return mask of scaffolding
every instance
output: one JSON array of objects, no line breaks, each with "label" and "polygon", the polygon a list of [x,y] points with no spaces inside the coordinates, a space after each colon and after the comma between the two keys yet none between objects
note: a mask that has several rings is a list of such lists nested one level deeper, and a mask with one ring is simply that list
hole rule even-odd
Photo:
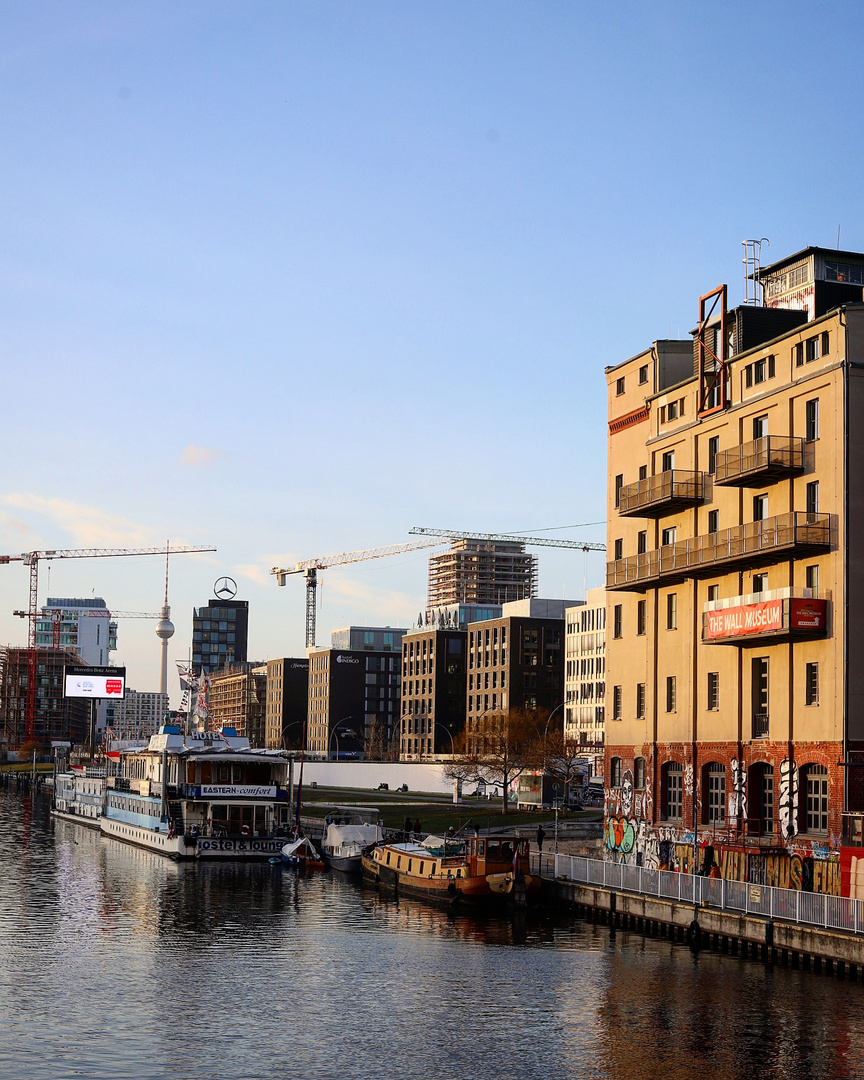
[{"label": "scaffolding", "polygon": [[431,609],[451,604],[500,604],[535,597],[537,592],[538,564],[537,556],[526,553],[524,544],[464,539],[454,539],[448,551],[430,557],[429,567],[427,607]]}]

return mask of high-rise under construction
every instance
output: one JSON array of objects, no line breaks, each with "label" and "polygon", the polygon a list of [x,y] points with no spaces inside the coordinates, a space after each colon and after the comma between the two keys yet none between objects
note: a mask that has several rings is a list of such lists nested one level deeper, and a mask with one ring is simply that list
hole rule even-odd
[{"label": "high-rise under construction", "polygon": [[537,556],[526,553],[524,544],[464,539],[454,539],[448,551],[430,557],[427,607],[432,609],[451,604],[499,604],[535,597],[537,588]]}]

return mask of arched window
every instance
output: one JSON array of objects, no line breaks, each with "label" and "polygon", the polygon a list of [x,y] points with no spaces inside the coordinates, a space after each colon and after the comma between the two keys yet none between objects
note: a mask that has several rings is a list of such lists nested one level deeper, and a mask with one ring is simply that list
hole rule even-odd
[{"label": "arched window", "polygon": [[827,770],[819,765],[811,764],[802,767],[801,772],[803,780],[801,787],[804,798],[800,803],[802,818],[802,832],[828,834],[829,781]]},{"label": "arched window", "polygon": [[634,761],[634,788],[637,790],[644,790],[646,785],[646,761],[644,757],[637,757]]},{"label": "arched window", "polygon": [[666,762],[662,768],[662,813],[664,818],[671,821],[681,821],[683,804],[683,766],[677,762]]},{"label": "arched window", "polygon": [[610,783],[612,788],[620,788],[622,783],[622,763],[620,757],[612,757],[610,764]]},{"label": "arched window", "polygon": [[716,762],[712,762],[705,765],[702,770],[702,785],[703,823],[707,824],[718,823],[724,823],[726,819],[726,770],[724,765]]},{"label": "arched window", "polygon": [[748,769],[747,788],[748,808],[747,826],[749,835],[773,836],[775,829],[775,778],[773,766],[765,762],[754,762]]}]

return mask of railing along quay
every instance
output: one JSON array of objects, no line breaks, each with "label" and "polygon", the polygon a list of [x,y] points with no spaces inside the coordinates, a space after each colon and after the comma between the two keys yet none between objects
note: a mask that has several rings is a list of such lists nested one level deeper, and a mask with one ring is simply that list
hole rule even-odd
[{"label": "railing along quay", "polygon": [[[539,871],[542,877],[563,882],[594,886],[702,907],[707,907],[740,915],[755,915],[821,929],[864,934],[864,901],[820,893],[814,893],[734,880],[720,879],[616,863],[579,856],[544,854],[539,860]],[[532,854],[532,865],[538,866],[537,856]]]}]

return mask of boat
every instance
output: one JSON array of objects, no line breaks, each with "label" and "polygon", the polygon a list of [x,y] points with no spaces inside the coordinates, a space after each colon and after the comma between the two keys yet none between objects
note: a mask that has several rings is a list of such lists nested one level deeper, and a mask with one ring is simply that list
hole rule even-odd
[{"label": "boat", "polygon": [[68,770],[55,774],[51,813],[55,817],[69,820],[99,830],[106,785],[106,771],[104,767],[88,766],[78,768],[72,767]]},{"label": "boat", "polygon": [[327,815],[321,849],[325,860],[332,869],[347,873],[361,873],[361,858],[364,851],[384,839],[384,832],[377,808],[336,807]]},{"label": "boat", "polygon": [[288,764],[284,751],[255,749],[232,728],[184,735],[176,725],[163,725],[144,748],[121,750],[114,761],[110,754],[104,806],[99,824],[104,835],[178,859],[247,858],[262,859],[278,856],[289,834],[288,792],[285,786]]},{"label": "boat", "polygon": [[397,893],[448,905],[473,905],[501,903],[510,900],[520,902],[540,889],[540,876],[530,874],[529,841],[515,835],[472,836],[466,840],[452,840],[440,837],[427,837],[423,843],[407,842],[381,843],[361,857],[363,881]]},{"label": "boat", "polygon": [[287,865],[307,870],[316,869],[325,869],[324,861],[308,837],[303,836],[284,845],[281,850],[281,861]]}]

